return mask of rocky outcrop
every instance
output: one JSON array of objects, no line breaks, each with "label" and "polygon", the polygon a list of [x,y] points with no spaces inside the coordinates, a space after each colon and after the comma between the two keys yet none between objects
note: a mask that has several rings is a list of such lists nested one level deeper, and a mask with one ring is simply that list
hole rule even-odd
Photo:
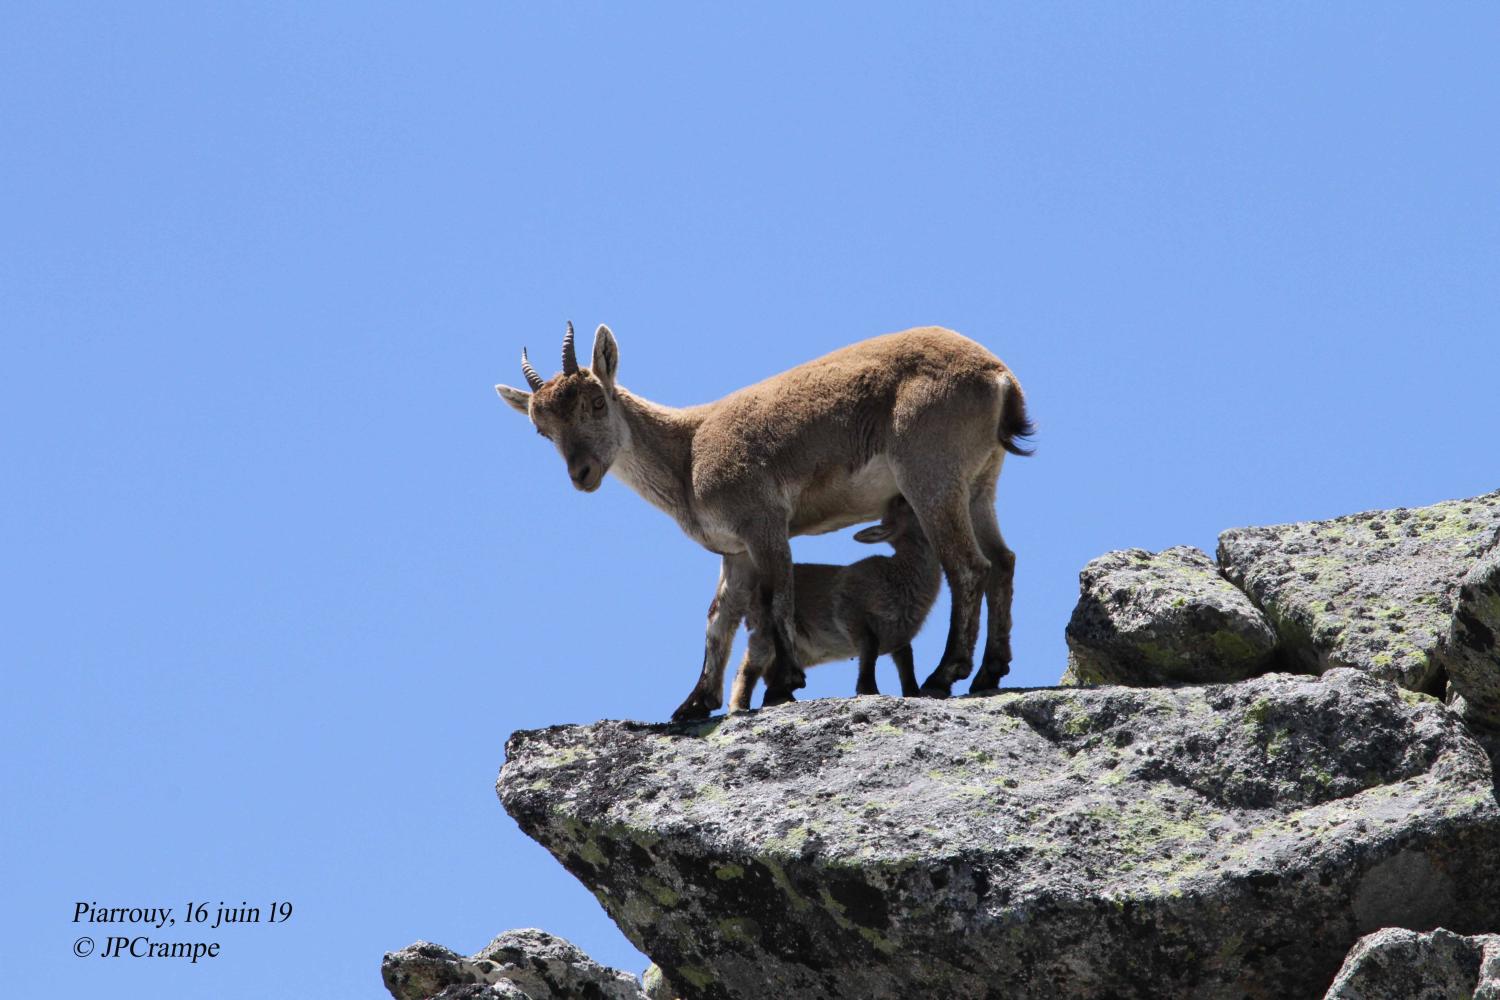
[{"label": "rocky outcrop", "polygon": [[1363,938],[1351,952],[1324,1000],[1500,1000],[1500,935],[1464,937],[1441,928],[1427,934],[1404,929],[1386,929]]},{"label": "rocky outcrop", "polygon": [[1139,548],[1112,552],[1091,561],[1080,573],[1080,599],[1065,630],[1069,653],[1069,683],[1151,686],[1173,683],[1204,683],[1240,680],[1265,671],[1271,662],[1277,638],[1268,621],[1242,592],[1222,577],[1214,563],[1199,549],[1183,545],[1153,554]]},{"label": "rocky outcrop", "polygon": [[944,701],[879,698],[804,702],[684,727],[611,722],[514,733],[497,788],[507,811],[591,890],[633,943],[654,960],[642,980],[599,966],[566,942],[537,931],[509,932],[469,959],[426,943],[386,956],[385,979],[396,1000],[812,998],[1319,997],[1354,999],[1499,995],[1495,935],[1500,932],[1500,788],[1491,759],[1500,759],[1500,492],[1426,507],[1224,533],[1216,565],[1195,548],[1110,552],[1083,569],[1080,602],[1068,627],[1070,680],[1102,687],[1015,691]]},{"label": "rocky outcrop", "polygon": [[497,791],[511,816],[593,891],[622,930],[688,998],[1237,996],[1286,997],[1321,995],[1359,935],[1387,926],[1447,926],[1466,932],[1500,927],[1500,820],[1488,758],[1441,704],[1356,671],[1340,669],[1319,680],[1282,675],[1196,688],[1037,690],[944,702],[887,698],[815,701],[684,727],[614,722],[518,732],[510,740]]},{"label": "rocky outcrop", "polygon": [[1464,700],[1464,716],[1479,725],[1500,731],[1500,544],[1474,564],[1461,583],[1449,637],[1446,661],[1450,684],[1455,694]]},{"label": "rocky outcrop", "polygon": [[465,958],[441,946],[422,941],[386,955],[382,965],[382,979],[395,1000],[427,1000],[434,997],[455,1000],[459,997],[525,997],[531,1000],[645,1000],[641,984],[631,975],[596,963],[572,943],[537,929],[522,929],[504,932],[474,956]]},{"label": "rocky outcrop", "polygon": [[487,983],[493,980],[476,968],[473,962],[442,946],[424,941],[419,941],[398,951],[387,953],[382,962],[382,978],[387,989],[398,1000],[425,1000],[454,985]]},{"label": "rocky outcrop", "polygon": [[1445,657],[1460,585],[1479,558],[1495,546],[1500,527],[1499,491],[1470,499],[1450,501],[1422,508],[1367,512],[1324,521],[1230,530],[1219,537],[1218,560],[1228,579],[1243,588],[1269,618],[1284,648],[1314,674],[1335,667],[1354,667],[1393,680],[1410,690],[1438,693],[1442,687]]}]

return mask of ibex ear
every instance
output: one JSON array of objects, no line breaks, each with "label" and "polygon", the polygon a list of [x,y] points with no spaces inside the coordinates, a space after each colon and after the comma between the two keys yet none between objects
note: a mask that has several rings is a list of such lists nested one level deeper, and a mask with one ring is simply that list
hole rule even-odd
[{"label": "ibex ear", "polygon": [[894,533],[892,526],[881,523],[860,530],[853,536],[856,541],[868,544],[874,544],[888,540]]},{"label": "ibex ear", "polygon": [[529,405],[531,398],[531,393],[501,384],[497,384],[494,389],[504,401],[513,408],[524,415],[529,415]]},{"label": "ibex ear", "polygon": [[597,329],[593,347],[591,371],[603,384],[606,390],[612,394],[615,390],[615,380],[618,364],[618,347],[611,331],[607,326],[601,324]]}]

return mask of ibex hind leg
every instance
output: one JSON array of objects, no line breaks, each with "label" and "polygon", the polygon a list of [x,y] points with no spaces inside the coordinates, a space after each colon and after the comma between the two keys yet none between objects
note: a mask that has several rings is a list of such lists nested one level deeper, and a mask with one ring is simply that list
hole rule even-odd
[{"label": "ibex hind leg", "polygon": [[877,638],[872,632],[866,631],[860,641],[859,668],[856,686],[856,696],[875,695],[879,694],[875,671],[879,650],[879,643]]},{"label": "ibex hind leg", "polygon": [[987,634],[981,667],[970,687],[971,693],[997,689],[1001,679],[1009,673],[1012,656],[1011,645],[1012,609],[1015,554],[1006,545],[999,529],[995,508],[995,483],[1003,453],[997,451],[996,458],[976,482],[975,492],[970,505],[970,512],[976,538],[991,566],[984,582],[987,607]]},{"label": "ibex hind leg", "polygon": [[920,695],[920,688],[916,680],[913,652],[911,645],[907,644],[892,651],[891,656],[897,669],[901,684],[903,697],[915,697]]},{"label": "ibex hind leg", "polygon": [[980,613],[985,583],[990,566],[975,539],[965,495],[941,497],[935,503],[906,493],[925,531],[937,551],[949,586],[951,605],[950,627],[943,655],[938,666],[921,685],[921,694],[930,697],[948,697],[955,681],[969,676],[973,668],[973,651],[977,642]]},{"label": "ibex hind leg", "polygon": [[924,410],[903,429],[892,450],[896,486],[912,506],[941,563],[950,591],[951,615],[947,642],[938,667],[922,684],[923,695],[947,698],[955,681],[971,674],[989,563],[976,540],[969,510],[976,481],[992,467],[997,443],[995,430],[1001,417],[1004,398],[1001,385],[991,379],[980,383],[951,386],[940,401],[914,399],[911,404]]}]

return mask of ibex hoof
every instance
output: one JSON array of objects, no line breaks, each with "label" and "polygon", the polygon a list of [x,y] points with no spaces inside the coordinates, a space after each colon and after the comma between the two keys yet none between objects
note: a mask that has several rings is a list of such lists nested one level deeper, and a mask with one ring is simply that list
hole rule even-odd
[{"label": "ibex hoof", "polygon": [[698,721],[709,718],[712,710],[693,696],[686,701],[673,712],[671,718],[672,722],[683,722]]},{"label": "ibex hoof", "polygon": [[768,690],[763,697],[762,707],[767,708],[794,702],[796,699],[791,689]]},{"label": "ibex hoof", "polygon": [[1005,664],[997,669],[993,670],[988,667],[980,667],[980,673],[974,677],[974,684],[969,685],[969,694],[982,694],[988,691],[1001,691],[1001,678],[1011,672],[1010,664]]},{"label": "ibex hoof", "polygon": [[919,696],[924,697],[938,699],[948,699],[951,695],[951,686],[933,682],[929,680],[919,690]]},{"label": "ibex hoof", "polygon": [[1010,671],[1009,659],[1001,660],[997,658],[993,660],[985,660],[970,687],[970,693],[986,692],[997,690],[1001,681]]},{"label": "ibex hoof", "polygon": [[858,696],[878,696],[880,693],[877,687],[872,686],[857,686],[855,694]]}]

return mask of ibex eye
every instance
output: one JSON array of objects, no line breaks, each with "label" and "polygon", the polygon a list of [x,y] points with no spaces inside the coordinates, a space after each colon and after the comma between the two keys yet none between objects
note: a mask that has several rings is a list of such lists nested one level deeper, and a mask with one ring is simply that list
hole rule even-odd
[{"label": "ibex eye", "polygon": [[593,409],[596,411],[602,411],[605,407],[605,401],[602,396],[600,397],[595,397],[593,401]]}]

